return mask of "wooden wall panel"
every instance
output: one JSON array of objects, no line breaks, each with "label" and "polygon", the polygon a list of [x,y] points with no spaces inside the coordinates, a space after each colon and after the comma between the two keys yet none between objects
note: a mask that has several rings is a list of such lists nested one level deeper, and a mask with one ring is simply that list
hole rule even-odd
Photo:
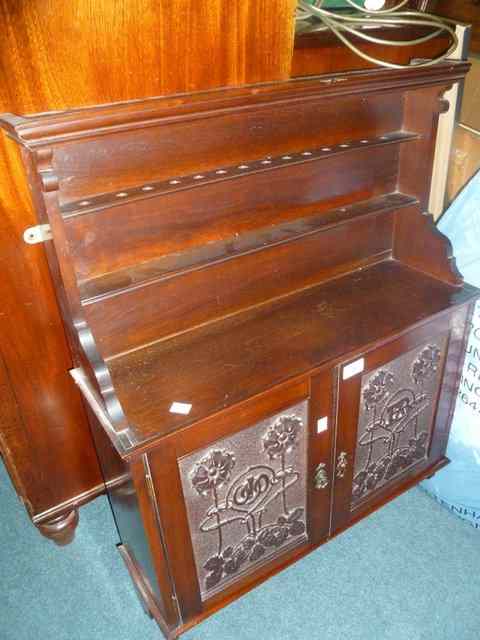
[{"label": "wooden wall panel", "polygon": [[0,22],[2,26],[2,39],[0,45],[0,109],[23,113],[104,103],[178,92],[288,78],[290,73],[295,0],[116,0],[0,0]]}]

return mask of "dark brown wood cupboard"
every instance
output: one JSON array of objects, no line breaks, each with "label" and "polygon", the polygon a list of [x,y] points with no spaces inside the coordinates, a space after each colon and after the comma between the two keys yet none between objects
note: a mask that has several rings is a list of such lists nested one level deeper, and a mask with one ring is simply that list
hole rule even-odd
[{"label": "dark brown wood cupboard", "polygon": [[445,451],[463,357],[468,320],[479,291],[462,282],[446,238],[438,232],[426,210],[438,117],[448,106],[441,96],[450,85],[463,79],[469,64],[453,61],[427,69],[365,71],[151,99],[28,117],[6,116],[2,121],[24,167],[39,219],[50,226],[54,241],[44,244],[75,355],[72,376],[83,394],[121,540],[120,548],[146,611],[154,616],[166,636],[172,638],[446,464]]}]

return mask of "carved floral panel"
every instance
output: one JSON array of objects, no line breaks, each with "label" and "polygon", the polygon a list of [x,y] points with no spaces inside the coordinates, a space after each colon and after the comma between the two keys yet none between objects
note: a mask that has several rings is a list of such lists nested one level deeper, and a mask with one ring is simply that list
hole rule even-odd
[{"label": "carved floral panel", "polygon": [[240,577],[306,540],[306,467],[307,445],[307,400],[287,410],[179,460],[179,466],[202,600],[209,597]]},{"label": "carved floral panel", "polygon": [[359,505],[375,491],[397,478],[414,466],[427,459],[431,437],[436,399],[440,383],[447,342],[446,335],[404,354],[387,364],[363,376],[361,386],[361,395],[352,491],[352,509]]}]

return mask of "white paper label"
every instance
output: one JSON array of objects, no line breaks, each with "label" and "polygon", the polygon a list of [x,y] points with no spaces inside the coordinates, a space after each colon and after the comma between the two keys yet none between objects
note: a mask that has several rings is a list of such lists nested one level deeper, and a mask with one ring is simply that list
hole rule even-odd
[{"label": "white paper label", "polygon": [[363,357],[347,365],[343,369],[343,380],[346,380],[362,372],[363,372],[365,364]]},{"label": "white paper label", "polygon": [[328,417],[326,416],[317,420],[317,433],[321,433],[327,431],[328,429]]},{"label": "white paper label", "polygon": [[365,0],[364,6],[367,10],[374,11],[375,11],[379,10],[383,8],[385,4],[385,0]]},{"label": "white paper label", "polygon": [[187,415],[191,412],[192,404],[179,402],[173,402],[170,407],[169,411],[172,413]]}]

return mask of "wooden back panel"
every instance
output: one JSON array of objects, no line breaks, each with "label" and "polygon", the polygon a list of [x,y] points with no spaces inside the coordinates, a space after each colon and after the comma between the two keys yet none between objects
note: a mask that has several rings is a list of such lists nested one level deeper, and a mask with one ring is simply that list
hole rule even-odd
[{"label": "wooden back panel", "polygon": [[[392,91],[371,95],[342,95],[325,98],[318,89],[321,80],[310,85],[304,100],[296,98],[294,82],[286,86],[290,92],[287,96],[279,86],[273,100],[253,88],[245,90],[254,100],[241,102],[242,91],[210,93],[161,100],[161,118],[153,119],[149,103],[142,105],[145,115],[141,127],[116,117],[110,129],[100,126],[112,111],[110,107],[96,109],[98,133],[94,138],[88,126],[79,133],[73,118],[55,144],[49,165],[58,185],[57,201],[68,253],[86,319],[105,359],[288,293],[387,255],[392,249],[392,217],[385,212],[397,204],[376,199],[389,197],[397,188],[401,144],[409,144],[418,134],[403,129],[403,93]],[[350,222],[349,243],[345,242],[344,232],[331,225]],[[137,117],[132,105],[124,106],[125,118]],[[44,135],[54,135],[58,126],[54,120]]]},{"label": "wooden back panel", "polygon": [[[97,338],[98,347],[105,357],[140,346],[259,304],[276,297],[282,296],[376,260],[385,259],[392,247],[393,217],[390,212],[382,212],[376,215],[372,214],[349,224],[336,226],[264,248],[168,277],[156,279],[142,286],[126,288],[119,293],[103,296],[84,306],[84,313]],[[347,232],[350,242],[345,243],[342,237]]]},{"label": "wooden back panel", "polygon": [[[394,255],[409,256],[393,213],[421,198],[430,172],[441,89],[466,70],[461,65],[403,72],[379,71],[186,95],[143,102],[108,105],[90,110],[10,120],[11,131],[33,151],[33,163],[58,245],[57,249],[73,313],[88,324],[105,359],[243,311]],[[394,241],[395,228],[403,241]]]},{"label": "wooden back panel", "polygon": [[[219,101],[214,98],[214,91],[197,95],[198,107],[192,111],[188,102],[178,105],[178,115],[172,115],[174,100],[170,100],[161,123],[139,129],[133,128],[98,137],[94,142],[88,137],[59,145],[55,150],[54,167],[60,186],[60,202],[67,205],[80,198],[87,198],[105,192],[113,192],[157,180],[175,179],[184,175],[195,174],[270,156],[276,156],[380,135],[402,128],[402,97],[395,92],[373,97],[351,96],[330,100],[320,99],[316,95],[303,101],[293,100],[270,103],[262,100],[236,108],[230,105],[231,99]],[[203,95],[208,102],[208,112],[198,99]]]},{"label": "wooden back panel", "polygon": [[233,179],[195,185],[194,179],[189,181],[192,188],[163,194],[152,198],[115,203],[109,208],[66,219],[66,228],[78,277],[82,281],[126,268],[170,254],[175,254],[227,239],[236,240],[243,234],[274,227],[280,223],[334,207],[342,197],[342,202],[353,202],[396,191],[399,151],[395,144],[374,149],[360,149],[347,155],[340,154],[298,165],[282,166],[274,170],[237,176]]}]

